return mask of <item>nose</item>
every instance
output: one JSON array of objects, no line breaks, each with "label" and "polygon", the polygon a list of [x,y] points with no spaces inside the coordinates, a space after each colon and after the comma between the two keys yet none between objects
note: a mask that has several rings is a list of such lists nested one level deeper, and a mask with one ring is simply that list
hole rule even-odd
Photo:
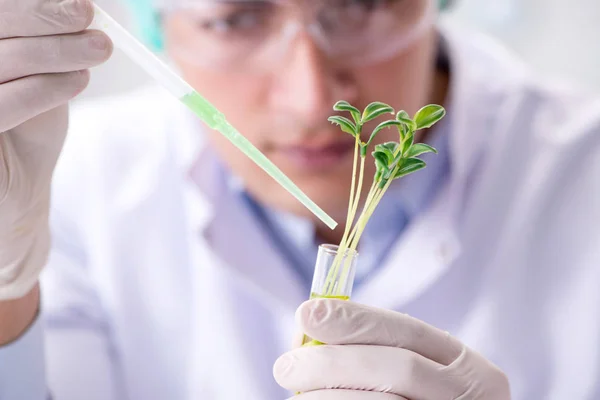
[{"label": "nose", "polygon": [[315,43],[311,36],[306,30],[301,30],[291,42],[286,56],[281,64],[274,80],[272,102],[279,109],[285,106],[284,114],[291,114],[307,127],[322,126],[327,123],[327,117],[332,114],[332,107],[335,102],[342,99],[352,102],[356,96],[350,74],[338,66],[334,65]]}]

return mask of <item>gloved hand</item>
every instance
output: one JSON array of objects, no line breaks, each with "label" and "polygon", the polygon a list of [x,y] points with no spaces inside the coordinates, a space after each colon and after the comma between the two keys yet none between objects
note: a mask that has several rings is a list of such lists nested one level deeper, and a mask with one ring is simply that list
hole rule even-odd
[{"label": "gloved hand", "polygon": [[285,354],[277,360],[274,366],[274,376],[279,384],[289,390],[303,393],[294,398],[300,400],[443,400],[510,400],[510,395],[508,379],[496,366],[446,333],[414,318],[395,312],[373,308],[342,300],[319,299],[308,301],[299,307],[296,316],[300,326],[307,335],[328,345],[297,348]]},{"label": "gloved hand", "polygon": [[0,0],[0,300],[14,299],[23,296],[35,285],[48,253],[49,243],[48,221],[50,184],[53,171],[67,131],[68,115],[67,102],[82,91],[90,80],[87,69],[108,60],[113,47],[106,35],[97,31],[82,32],[93,20],[93,6],[89,0]]}]

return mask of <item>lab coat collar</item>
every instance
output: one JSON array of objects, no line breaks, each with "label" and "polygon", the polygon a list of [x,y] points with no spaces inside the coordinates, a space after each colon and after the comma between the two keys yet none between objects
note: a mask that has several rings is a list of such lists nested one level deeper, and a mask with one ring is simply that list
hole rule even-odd
[{"label": "lab coat collar", "polygon": [[262,227],[257,215],[250,211],[241,196],[228,192],[219,198],[219,205],[215,210],[213,222],[204,229],[203,236],[214,254],[222,263],[222,267],[230,270],[234,276],[241,278],[238,282],[247,289],[253,292],[254,297],[262,300],[263,305],[268,308],[284,309],[292,314],[295,309],[308,295],[304,290],[304,286],[287,261],[273,243],[269,235]]}]

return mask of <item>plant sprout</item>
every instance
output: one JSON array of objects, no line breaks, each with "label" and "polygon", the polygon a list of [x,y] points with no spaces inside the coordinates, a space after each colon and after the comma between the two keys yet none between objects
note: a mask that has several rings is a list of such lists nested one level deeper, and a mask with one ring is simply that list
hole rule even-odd
[{"label": "plant sprout", "polygon": [[[425,168],[427,164],[418,157],[426,153],[437,153],[436,149],[426,144],[414,142],[415,132],[431,127],[444,117],[446,113],[444,107],[437,105],[428,105],[422,108],[411,118],[407,112],[403,111],[396,113],[390,105],[379,102],[370,103],[363,112],[345,101],[339,101],[333,106],[334,111],[350,113],[352,120],[338,114],[327,119],[355,138],[355,147],[352,177],[346,225],[336,256],[325,283],[325,292],[320,296],[331,297],[339,294],[335,292],[338,286],[343,287],[348,276],[347,271],[338,272],[345,254],[349,251],[356,251],[361,237],[370,218],[393,181]],[[379,132],[389,128],[396,128],[399,140],[376,145],[372,154],[376,167],[376,173],[360,214],[356,217],[364,179],[364,168],[369,148]],[[395,116],[394,118],[381,122],[374,128],[366,142],[362,141],[362,130],[366,123],[387,114]],[[339,275],[341,281],[336,280]]]}]

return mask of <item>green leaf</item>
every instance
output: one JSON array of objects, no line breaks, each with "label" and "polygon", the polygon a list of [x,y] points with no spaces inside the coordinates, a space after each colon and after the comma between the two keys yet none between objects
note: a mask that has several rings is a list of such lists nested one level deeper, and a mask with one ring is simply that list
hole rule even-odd
[{"label": "green leaf", "polygon": [[399,143],[395,142],[387,142],[382,144],[382,147],[386,149],[391,161],[398,154],[400,154],[399,150],[398,152]]},{"label": "green leaf", "polygon": [[376,182],[380,177],[383,179],[388,179],[390,176],[392,171],[389,168],[389,164],[391,160],[388,157],[384,152],[380,151],[376,151],[372,153],[375,160],[376,170]]},{"label": "green leaf", "polygon": [[379,132],[384,129],[387,128],[394,126],[401,126],[402,124],[401,122],[394,120],[390,120],[381,123],[374,129],[367,143],[368,144],[370,144],[374,139]]},{"label": "green leaf", "polygon": [[379,102],[373,102],[366,107],[363,113],[361,122],[364,123],[374,119],[384,114],[388,113],[393,114],[395,110],[387,104]]},{"label": "green leaf", "polygon": [[399,134],[399,142],[403,142],[406,136],[410,131],[409,127],[405,124],[401,124],[398,128]]},{"label": "green leaf", "polygon": [[413,131],[417,129],[417,125],[416,122],[411,119],[409,115],[406,111],[402,110],[403,111],[398,112],[396,116],[396,120],[401,122],[405,124],[409,129]]},{"label": "green leaf", "polygon": [[380,170],[384,172],[388,172],[389,170],[388,166],[390,161],[390,160],[387,155],[383,151],[377,150],[372,153],[372,154],[375,160],[375,165],[376,163],[377,170]]},{"label": "green leaf", "polygon": [[409,115],[405,110],[402,110],[397,113],[396,118],[398,120],[404,119],[411,120],[410,116]]},{"label": "green leaf", "polygon": [[439,152],[434,148],[426,144],[422,143],[418,143],[413,145],[413,146],[409,148],[405,155],[405,157],[409,158],[414,157],[427,153],[433,153],[437,154]]},{"label": "green leaf", "polygon": [[352,136],[356,136],[357,129],[355,124],[353,122],[346,118],[341,116],[332,116],[328,118],[328,121],[338,125],[342,130],[343,131],[352,135]]},{"label": "green leaf", "polygon": [[358,123],[360,122],[360,118],[361,114],[359,109],[353,106],[349,103],[346,101],[340,100],[342,101],[338,101],[334,106],[333,109],[337,111],[345,111],[350,112],[355,122]]},{"label": "green leaf", "polygon": [[393,160],[389,167],[390,171],[393,171],[399,163],[401,163],[403,159],[402,154],[398,154]]},{"label": "green leaf", "polygon": [[392,163],[389,168],[392,170],[404,159],[403,152],[399,151],[398,151],[394,153],[395,155],[395,156]]},{"label": "green leaf", "polygon": [[418,129],[423,129],[428,128],[432,126],[444,117],[446,113],[445,109],[441,106],[437,105],[429,105],[420,109],[415,115],[414,120],[416,123]]},{"label": "green leaf", "polygon": [[414,141],[414,131],[410,131],[404,139],[403,144],[402,150],[402,154],[406,154],[413,145]]},{"label": "green leaf", "polygon": [[377,169],[374,177],[374,181],[376,182],[380,179],[382,175],[382,171],[379,169]]},{"label": "green leaf", "polygon": [[401,162],[398,170],[394,176],[394,179],[397,179],[422,169],[426,167],[426,163],[420,159],[412,158],[404,158]]},{"label": "green leaf", "polygon": [[399,144],[395,142],[385,142],[387,143],[379,144],[375,147],[375,151],[383,153],[387,157],[388,161],[387,162],[389,166],[390,162],[394,159]]}]

